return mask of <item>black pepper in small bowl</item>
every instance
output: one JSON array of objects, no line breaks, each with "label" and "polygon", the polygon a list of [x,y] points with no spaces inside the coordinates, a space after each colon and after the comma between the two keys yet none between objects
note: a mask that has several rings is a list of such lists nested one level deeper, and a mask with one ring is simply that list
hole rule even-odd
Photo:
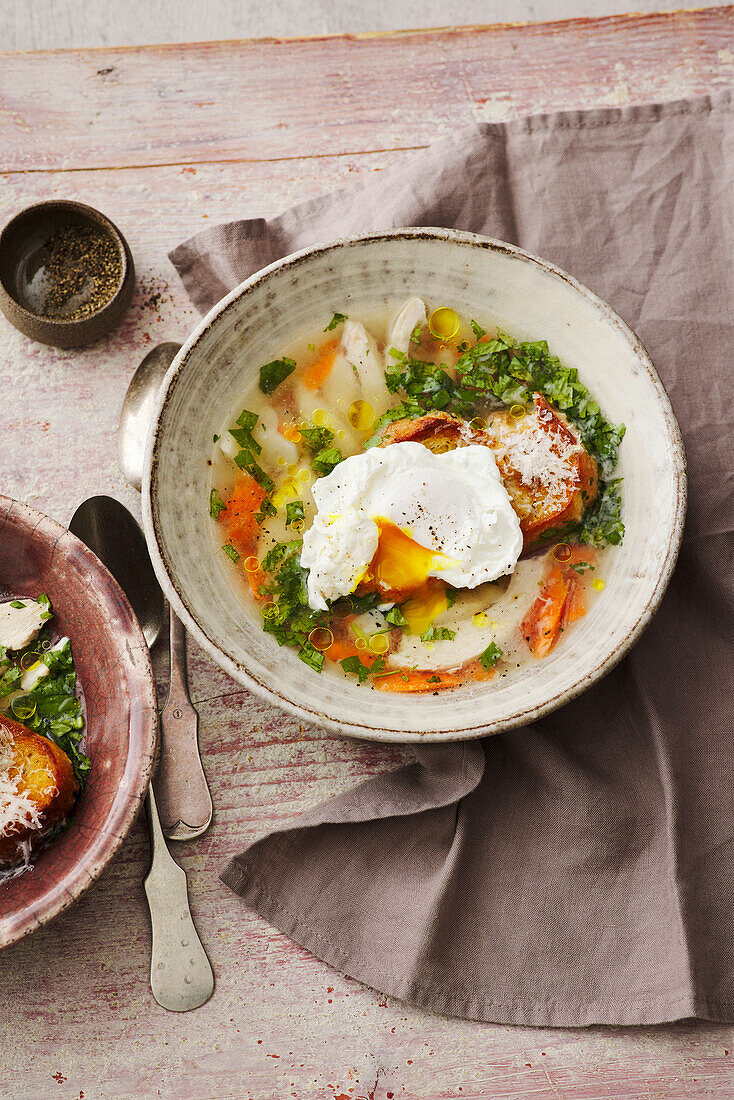
[{"label": "black pepper in small bowl", "polygon": [[57,200],[31,206],[12,219],[0,235],[0,308],[15,327],[36,341],[61,347],[83,346],[98,340],[118,324],[129,304],[134,286],[134,266],[127,242],[113,223],[97,210],[77,202]]}]

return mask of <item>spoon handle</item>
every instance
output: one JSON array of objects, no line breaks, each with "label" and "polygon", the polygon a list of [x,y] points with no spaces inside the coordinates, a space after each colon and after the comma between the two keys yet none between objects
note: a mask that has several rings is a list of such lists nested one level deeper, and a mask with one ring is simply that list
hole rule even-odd
[{"label": "spoon handle", "polygon": [[180,840],[193,839],[206,831],[212,819],[213,805],[199,752],[198,739],[198,715],[189,698],[186,665],[186,636],[183,624],[171,609],[170,616],[170,689],[161,718],[162,743],[160,761],[155,785],[163,833],[169,839]]},{"label": "spoon handle", "polygon": [[151,988],[156,1001],[167,1010],[181,1012],[194,1009],[204,1004],[211,996],[215,986],[212,968],[194,925],[189,906],[186,873],[170,855],[162,831],[152,786],[146,799],[151,849],[151,864],[144,881],[152,926]]}]

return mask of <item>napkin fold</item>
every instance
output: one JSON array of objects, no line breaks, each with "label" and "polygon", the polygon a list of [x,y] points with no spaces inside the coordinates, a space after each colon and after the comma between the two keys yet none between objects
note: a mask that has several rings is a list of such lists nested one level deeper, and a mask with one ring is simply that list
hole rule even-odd
[{"label": "napkin fold", "polygon": [[170,253],[193,302],[203,311],[256,270],[301,247],[346,235],[406,225],[455,227],[511,241],[569,270],[617,309],[649,349],[681,423],[689,461],[689,513],[678,567],[658,615],[631,653],[605,679],[565,707],[526,728],[479,742],[417,747],[414,762],[329,800],[233,858],[221,876],[247,903],[317,957],[382,991],[437,1012],[481,1020],[533,1025],[648,1024],[695,1016],[721,1021],[734,1019],[734,688],[734,421],[732,349],[734,326],[734,118],[732,94],[727,90],[690,101],[537,116],[468,128],[350,188],[302,204],[270,220],[244,220],[206,230]]}]

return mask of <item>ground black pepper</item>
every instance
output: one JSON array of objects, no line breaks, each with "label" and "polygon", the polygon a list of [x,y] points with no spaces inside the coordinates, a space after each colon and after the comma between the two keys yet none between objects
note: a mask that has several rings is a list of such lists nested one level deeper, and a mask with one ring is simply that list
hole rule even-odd
[{"label": "ground black pepper", "polygon": [[47,243],[44,276],[47,288],[40,313],[50,318],[68,320],[80,320],[97,312],[113,298],[120,285],[123,267],[121,254],[115,239],[98,227],[69,224],[56,230]]}]

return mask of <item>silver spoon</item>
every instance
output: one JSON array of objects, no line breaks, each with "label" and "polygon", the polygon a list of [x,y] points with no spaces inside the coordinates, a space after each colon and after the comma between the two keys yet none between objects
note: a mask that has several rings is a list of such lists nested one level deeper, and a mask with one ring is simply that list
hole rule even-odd
[{"label": "silver spoon", "polygon": [[[170,690],[161,717],[161,756],[155,783],[163,831],[167,838],[176,840],[193,839],[206,831],[212,819],[213,805],[200,756],[198,742],[198,715],[190,700],[187,684],[185,628],[172,610],[170,616]],[[170,342],[154,347],[139,365],[130,383],[123,403],[118,430],[118,451],[121,469],[128,482],[137,490],[141,490],[146,440],[155,404],[163,378],[181,345]]]},{"label": "silver spoon", "polygon": [[[211,997],[214,987],[212,968],[194,925],[189,906],[186,872],[170,856],[162,831],[154,794],[151,784],[146,800],[151,849],[151,863],[144,882],[151,917],[152,943],[150,982],[154,997],[161,1006],[172,1011],[187,1011],[199,1007]],[[143,533],[131,513],[119,502],[106,495],[86,499],[76,510],[69,524],[69,530],[97,554],[121,586],[137,615],[147,644],[150,648],[160,635],[164,620],[164,601],[152,568]]]}]

